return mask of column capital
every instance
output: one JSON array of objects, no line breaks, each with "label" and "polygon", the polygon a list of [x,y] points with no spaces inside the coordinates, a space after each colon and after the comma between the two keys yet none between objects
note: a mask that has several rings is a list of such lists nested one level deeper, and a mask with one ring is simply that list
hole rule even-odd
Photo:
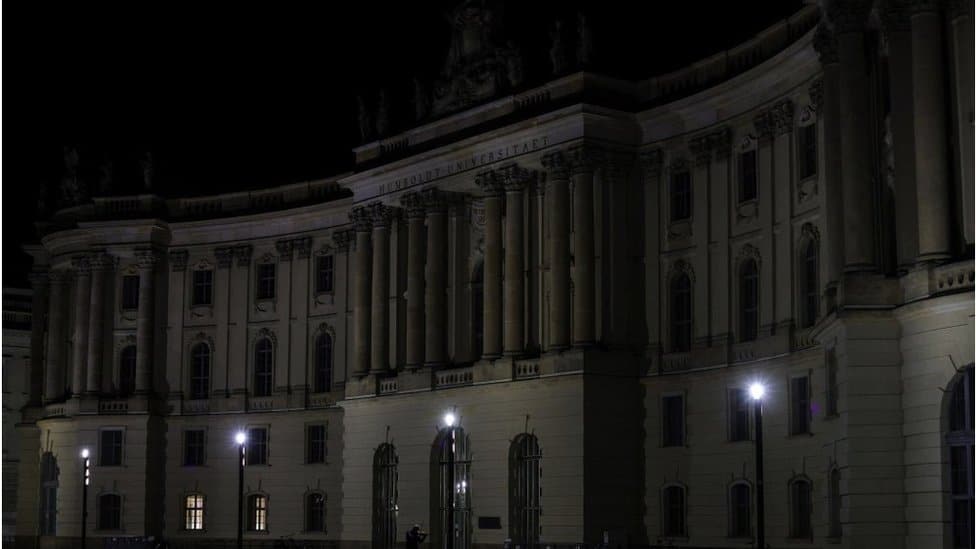
[{"label": "column capital", "polygon": [[404,210],[405,216],[409,219],[419,219],[424,217],[425,213],[425,203],[420,193],[421,192],[409,192],[400,197],[400,203]]},{"label": "column capital", "polygon": [[349,214],[350,220],[353,224],[355,232],[369,232],[372,228],[372,217],[368,206],[357,206],[352,209]]},{"label": "column capital", "polygon": [[879,11],[881,21],[886,32],[910,31],[911,19],[911,4],[914,3],[910,0],[884,0]]},{"label": "column capital", "polygon": [[547,169],[549,178],[553,180],[563,180],[568,178],[569,174],[569,166],[564,155],[561,151],[554,151],[544,155],[541,160],[542,165]]},{"label": "column capital", "polygon": [[188,250],[184,249],[179,250],[171,250],[169,253],[169,259],[172,272],[185,272],[188,261]]},{"label": "column capital", "polygon": [[160,261],[160,254],[156,250],[150,249],[143,249],[141,250],[136,250],[135,253],[139,268],[143,270],[149,270],[153,269],[154,265]]},{"label": "column capital", "polygon": [[279,261],[287,262],[291,261],[293,256],[293,241],[289,239],[282,240],[275,241],[275,248],[278,254]]},{"label": "column capital", "polygon": [[475,178],[475,183],[482,191],[487,196],[496,196],[501,195],[504,191],[504,187],[502,179],[495,170],[486,170],[477,174]]},{"label": "column capital", "polygon": [[757,137],[760,142],[767,141],[772,137],[774,129],[774,122],[770,111],[766,110],[755,115],[753,119],[753,124],[756,131]]},{"label": "column capital", "polygon": [[338,250],[347,251],[355,246],[355,229],[344,229],[334,232],[332,236],[333,240]]},{"label": "column capital", "polygon": [[86,276],[90,275],[91,269],[91,262],[89,256],[85,255],[80,255],[72,258],[71,263],[72,267],[78,276]]},{"label": "column capital", "polygon": [[393,220],[399,213],[399,208],[389,206],[380,202],[375,202],[368,205],[370,217],[373,229],[382,228],[388,228]]},{"label": "column capital", "polygon": [[506,193],[516,192],[520,192],[535,178],[535,172],[519,166],[515,163],[511,163],[498,168],[497,173],[501,181],[501,183]]},{"label": "column capital", "polygon": [[835,33],[842,34],[864,31],[867,20],[871,7],[871,2],[866,2],[862,0],[834,0],[830,5],[827,11],[828,18],[832,22]]},{"label": "column capital", "polygon": [[93,254],[90,258],[90,265],[93,272],[97,271],[102,272],[112,269],[116,263],[116,258],[103,252]]},{"label": "column capital", "polygon": [[692,138],[689,142],[688,147],[694,158],[696,166],[704,166],[709,164],[711,160],[711,150],[708,141],[708,135],[703,135],[698,137]]},{"label": "column capital", "polygon": [[299,259],[307,259],[310,255],[312,242],[312,238],[308,236],[293,238],[293,248],[297,253]]},{"label": "column capital", "polygon": [[794,105],[792,101],[787,98],[776,103],[771,107],[770,111],[775,130],[776,135],[783,135],[792,132],[794,127]]},{"label": "column capital", "polygon": [[446,213],[449,207],[458,202],[462,198],[458,194],[441,190],[441,189],[433,187],[422,190],[419,194],[425,210],[427,214],[434,213]]},{"label": "column capital", "polygon": [[811,104],[815,112],[819,110],[823,104],[823,78],[818,78],[808,87],[808,93],[811,100]]},{"label": "column capital", "polygon": [[723,127],[718,130],[713,132],[708,135],[708,143],[717,160],[727,159],[731,152],[732,144],[732,137],[731,130],[727,127]]},{"label": "column capital", "polygon": [[928,12],[936,12],[941,10],[944,5],[949,4],[949,2],[942,0],[907,0],[908,7],[910,11],[911,15]]},{"label": "column capital", "polygon": [[250,265],[253,251],[253,246],[249,244],[244,244],[240,245],[234,246],[233,250],[233,254],[237,259],[237,265],[240,267],[246,267]]},{"label": "column capital", "polygon": [[581,173],[593,173],[599,165],[606,161],[606,155],[602,149],[591,144],[580,143],[569,147],[566,151],[566,160],[569,166],[570,173],[574,175]]},{"label": "column capital", "polygon": [[63,270],[55,270],[53,269],[47,272],[48,279],[52,285],[63,284],[67,283],[71,277],[71,273],[67,271]]},{"label": "column capital", "polygon": [[838,63],[839,59],[835,35],[828,27],[826,23],[822,22],[818,26],[813,38],[813,47],[819,56],[821,64],[825,65]]},{"label": "column capital", "polygon": [[32,270],[28,275],[28,279],[33,290],[37,291],[47,287],[51,281],[51,277],[48,271],[36,270]]},{"label": "column capital", "polygon": [[214,250],[218,268],[227,268],[231,266],[233,258],[233,248],[229,247],[219,247]]},{"label": "column capital", "polygon": [[948,0],[947,5],[947,9],[951,21],[962,16],[971,15],[972,11],[972,6],[973,4],[971,0]]},{"label": "column capital", "polygon": [[663,151],[659,148],[641,152],[639,156],[641,166],[647,176],[660,176],[663,163]]}]

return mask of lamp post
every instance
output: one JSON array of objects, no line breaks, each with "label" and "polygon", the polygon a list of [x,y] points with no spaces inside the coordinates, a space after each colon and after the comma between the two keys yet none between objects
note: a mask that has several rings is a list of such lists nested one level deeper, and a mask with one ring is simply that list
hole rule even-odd
[{"label": "lamp post", "polygon": [[238,445],[238,498],[237,535],[237,549],[243,549],[243,497],[244,475],[244,469],[246,458],[245,450],[246,434],[242,431],[236,434],[235,439]]},{"label": "lamp post", "polygon": [[749,392],[754,402],[754,414],[756,434],[756,459],[756,499],[757,549],[765,549],[764,514],[764,497],[762,429],[762,402],[765,392],[764,386],[760,383],[754,383],[749,387]]},{"label": "lamp post", "polygon": [[90,454],[88,448],[82,448],[81,455],[83,462],[83,472],[82,479],[83,483],[82,492],[82,506],[81,529],[81,549],[86,549],[86,529],[88,512],[87,511],[87,499],[88,487],[90,483]]},{"label": "lamp post", "polygon": [[457,494],[455,467],[455,438],[454,425],[456,421],[455,415],[449,412],[444,415],[444,421],[448,430],[446,443],[448,444],[448,482],[450,487],[449,492],[448,511],[447,521],[451,528],[451,534],[447,542],[447,549],[454,549],[457,534],[455,522],[455,513],[454,511]]}]

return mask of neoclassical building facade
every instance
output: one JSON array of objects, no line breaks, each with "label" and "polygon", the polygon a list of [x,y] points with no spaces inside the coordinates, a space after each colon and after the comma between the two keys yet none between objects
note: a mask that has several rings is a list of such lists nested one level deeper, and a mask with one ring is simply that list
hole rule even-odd
[{"label": "neoclassical building facade", "polygon": [[[91,538],[159,535],[176,547],[205,547],[235,539],[237,528],[237,431],[247,433],[243,537],[253,547],[289,538],[315,546],[394,548],[413,524],[422,524],[435,548],[594,544],[735,547],[750,543],[757,532],[754,406],[744,389],[763,382],[765,535],[772,547],[971,547],[973,532],[973,16],[970,2],[839,2],[809,6],[746,43],[671,74],[633,82],[570,69],[540,87],[518,88],[509,53],[499,56],[486,35],[469,35],[486,8],[470,1],[455,13],[454,61],[414,128],[380,135],[355,149],[356,169],[333,178],[251,192],[166,200],[150,194],[80,200],[53,212],[34,256],[31,393],[20,424],[17,546],[74,547],[81,533],[82,448],[92,452],[86,531]],[[489,80],[472,95],[458,91]]]}]

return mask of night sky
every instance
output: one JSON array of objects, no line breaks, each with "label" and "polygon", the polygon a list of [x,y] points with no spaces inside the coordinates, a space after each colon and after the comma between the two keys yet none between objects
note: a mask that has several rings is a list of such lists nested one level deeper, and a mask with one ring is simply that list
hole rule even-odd
[{"label": "night sky", "polygon": [[[91,3],[65,8],[39,1],[5,6],[3,198],[3,287],[27,287],[28,258],[19,247],[37,239],[33,225],[39,184],[60,178],[63,145],[77,145],[81,155],[109,155],[120,165],[152,150],[157,181],[154,191],[167,197],[205,194],[278,185],[332,175],[353,169],[351,149],[359,143],[355,98],[361,94],[372,102],[381,87],[393,97],[393,128],[408,125],[413,77],[432,80],[443,66],[451,31],[443,14],[458,2],[438,0],[418,2],[319,2],[304,8],[268,9],[272,4],[234,4],[235,11],[203,10],[200,3],[136,11],[129,6],[93,9]],[[505,31],[524,53],[527,85],[547,80],[549,32],[554,20],[561,17],[573,31],[577,9],[585,14],[592,28],[597,72],[637,79],[667,72],[741,42],[801,8],[800,0],[730,2],[580,1],[505,2]],[[125,186],[126,171],[116,170],[120,188]]]}]

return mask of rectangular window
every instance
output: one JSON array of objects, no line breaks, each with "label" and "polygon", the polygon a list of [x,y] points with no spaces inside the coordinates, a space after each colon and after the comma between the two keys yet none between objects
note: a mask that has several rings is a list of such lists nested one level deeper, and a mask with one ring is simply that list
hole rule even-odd
[{"label": "rectangular window", "polygon": [[808,377],[804,376],[790,379],[790,435],[810,433],[810,405]]},{"label": "rectangular window", "polygon": [[193,280],[192,303],[195,306],[212,304],[213,274],[213,270],[197,270],[193,272]]},{"label": "rectangular window", "polygon": [[835,350],[831,347],[826,354],[826,413],[827,416],[834,416],[838,415],[838,398],[837,375],[837,362]]},{"label": "rectangular window", "polygon": [[684,443],[684,411],[683,396],[679,395],[667,396],[662,399],[663,423],[663,446],[667,447],[672,446],[682,446]]},{"label": "rectangular window", "polygon": [[205,465],[205,430],[188,430],[184,432],[184,466],[200,466]]},{"label": "rectangular window", "polygon": [[248,531],[266,531],[268,527],[267,522],[267,498],[263,495],[253,495],[248,497]]},{"label": "rectangular window", "polygon": [[99,449],[100,460],[99,465],[104,466],[121,466],[123,458],[123,430],[119,429],[113,429],[109,430],[102,430],[100,434],[100,451]]},{"label": "rectangular window", "polygon": [[325,293],[333,291],[333,270],[334,260],[332,255],[319,256],[316,261],[316,292]]},{"label": "rectangular window", "polygon": [[738,174],[739,178],[739,194],[738,199],[740,203],[757,199],[757,162],[755,149],[739,154]]},{"label": "rectangular window", "polygon": [[139,302],[139,277],[136,275],[127,275],[122,277],[122,310],[137,310]]},{"label": "rectangular window", "polygon": [[307,452],[306,459],[306,463],[310,464],[317,463],[324,463],[326,455],[326,425],[309,425],[306,431],[306,448]]},{"label": "rectangular window", "polygon": [[684,171],[672,175],[671,180],[671,203],[670,210],[671,214],[670,218],[672,222],[691,218],[691,177],[690,172]]},{"label": "rectangular window", "polygon": [[248,431],[246,446],[246,465],[266,465],[268,460],[268,433],[267,428],[250,428]]},{"label": "rectangular window", "polygon": [[800,128],[800,178],[803,179],[817,175],[817,137],[816,124],[811,124]]},{"label": "rectangular window", "polygon": [[737,388],[729,391],[729,440],[734,442],[749,440],[750,436],[749,429],[749,403],[747,391],[741,388]]},{"label": "rectangular window", "polygon": [[202,495],[195,494],[186,496],[185,503],[185,517],[184,530],[203,530],[204,499]]},{"label": "rectangular window", "polygon": [[121,529],[122,498],[119,494],[104,494],[99,497],[99,501],[98,530],[117,530]]},{"label": "rectangular window", "polygon": [[810,484],[805,481],[796,481],[790,484],[791,496],[791,519],[790,538],[796,538],[807,539],[812,537],[811,518],[811,512],[812,508]]},{"label": "rectangular window", "polygon": [[276,264],[271,263],[258,264],[257,281],[257,299],[273,299],[275,295]]}]

